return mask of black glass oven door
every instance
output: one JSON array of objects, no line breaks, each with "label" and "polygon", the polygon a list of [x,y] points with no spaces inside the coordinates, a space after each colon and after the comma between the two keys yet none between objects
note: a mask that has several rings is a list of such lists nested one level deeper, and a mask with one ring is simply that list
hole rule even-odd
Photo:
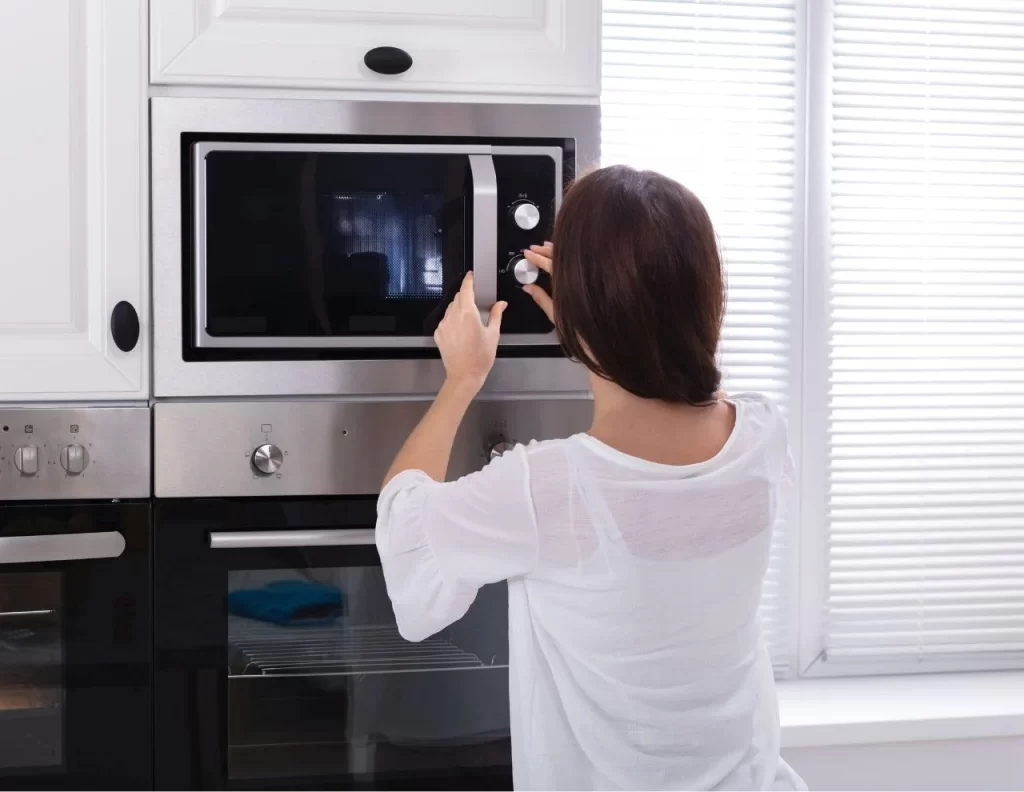
[{"label": "black glass oven door", "polygon": [[149,557],[149,506],[145,502],[95,505],[32,505],[0,506],[0,789],[143,789],[152,783]]},{"label": "black glass oven door", "polygon": [[497,188],[494,162],[486,147],[413,145],[202,142],[193,146],[195,190],[194,339],[195,347],[304,348],[427,347],[446,306],[475,262],[488,262],[476,274],[479,303],[489,308],[497,298],[496,258]]},{"label": "black glass oven door", "polygon": [[157,784],[169,788],[506,788],[511,786],[508,693],[507,587],[485,587],[467,615],[449,629],[421,643],[406,642],[398,633],[373,539],[374,499],[159,501],[156,520]]}]

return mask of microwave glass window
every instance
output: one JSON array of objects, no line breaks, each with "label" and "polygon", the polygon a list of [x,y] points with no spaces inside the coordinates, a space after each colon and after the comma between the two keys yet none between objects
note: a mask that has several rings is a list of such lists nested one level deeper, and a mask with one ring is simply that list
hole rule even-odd
[{"label": "microwave glass window", "polygon": [[443,293],[442,254],[443,231],[438,221],[444,206],[444,196],[440,193],[352,192],[329,195],[322,203],[331,213],[327,221],[328,279],[340,281],[339,286],[349,285],[352,294],[361,293],[375,299],[440,299]]},{"label": "microwave glass window", "polygon": [[405,641],[398,633],[380,566],[332,568],[233,570],[227,575],[228,714],[228,776],[233,780],[287,778],[299,776],[345,776],[357,783],[504,768],[510,765],[508,693],[507,590],[504,586],[486,587],[465,618],[444,632],[417,644]]},{"label": "microwave glass window", "polygon": [[57,572],[0,573],[0,773],[15,768],[38,768],[61,767],[64,762],[64,704],[61,584],[61,573]]},{"label": "microwave glass window", "polygon": [[205,194],[200,206],[205,215],[205,243],[197,241],[197,272],[205,287],[206,333],[214,337],[431,336],[466,271],[472,189],[468,157],[453,155],[393,155],[295,152],[212,151],[205,156]]}]

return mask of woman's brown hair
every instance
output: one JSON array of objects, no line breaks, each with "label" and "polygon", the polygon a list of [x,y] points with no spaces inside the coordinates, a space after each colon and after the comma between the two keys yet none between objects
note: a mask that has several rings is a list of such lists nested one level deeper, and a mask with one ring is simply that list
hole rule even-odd
[{"label": "woman's brown hair", "polygon": [[636,396],[673,403],[704,404],[712,399],[722,379],[716,361],[724,308],[724,280],[716,236],[709,215],[700,200],[678,182],[652,171],[639,171],[626,166],[610,166],[583,176],[569,189],[561,205],[553,233],[553,297],[556,328],[564,350],[598,376],[610,380]]}]

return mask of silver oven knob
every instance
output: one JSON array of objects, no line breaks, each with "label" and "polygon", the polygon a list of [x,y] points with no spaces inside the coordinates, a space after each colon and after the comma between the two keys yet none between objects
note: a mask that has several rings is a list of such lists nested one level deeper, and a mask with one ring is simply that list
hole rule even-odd
[{"label": "silver oven knob", "polygon": [[265,475],[271,475],[277,472],[281,467],[283,463],[283,455],[280,449],[276,446],[272,444],[263,444],[256,448],[252,456],[252,465],[258,473]]},{"label": "silver oven knob", "polygon": [[60,455],[60,462],[65,471],[70,475],[78,475],[82,473],[87,465],[86,453],[83,446],[75,444],[70,444],[61,449]]},{"label": "silver oven knob", "polygon": [[510,268],[517,282],[523,285],[527,285],[535,283],[539,277],[539,269],[524,257],[520,256],[513,259],[510,263]]},{"label": "silver oven knob", "polygon": [[489,451],[489,458],[492,460],[502,456],[507,452],[513,449],[515,445],[514,443],[507,441],[499,441],[492,446]]},{"label": "silver oven knob", "polygon": [[14,464],[17,470],[24,476],[33,476],[37,474],[38,470],[38,450],[36,446],[30,445],[21,447],[15,450],[14,459]]},{"label": "silver oven knob", "polygon": [[536,228],[540,220],[540,213],[538,207],[530,201],[524,201],[516,204],[513,210],[513,219],[515,223],[520,229],[529,230]]}]

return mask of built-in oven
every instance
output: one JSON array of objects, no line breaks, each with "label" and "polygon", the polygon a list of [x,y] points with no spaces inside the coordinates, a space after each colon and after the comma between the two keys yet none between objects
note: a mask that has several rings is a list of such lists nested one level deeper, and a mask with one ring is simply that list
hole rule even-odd
[{"label": "built-in oven", "polygon": [[[511,788],[509,716],[507,586],[486,586],[462,620],[421,643],[409,643],[399,636],[374,543],[377,490],[394,453],[426,408],[426,402],[295,401],[283,402],[159,403],[155,409],[155,590],[156,780],[160,788]],[[591,409],[587,399],[478,402],[468,415],[452,453],[451,478],[477,469],[511,442],[570,434],[587,426]]]},{"label": "built-in oven", "polygon": [[547,286],[547,277],[522,256],[523,249],[549,239],[563,190],[581,166],[596,161],[597,109],[591,106],[554,106],[189,99],[162,97],[152,103],[155,360],[155,396],[316,394],[421,395],[436,391],[443,374],[432,334],[467,272],[473,271],[478,307],[485,313],[499,299],[507,302],[497,366],[490,387],[493,392],[584,391],[583,374],[563,358],[550,323],[521,287],[532,282]]},{"label": "built-in oven", "polygon": [[152,722],[150,576],[150,425],[148,408],[36,409],[0,409],[0,789],[144,789],[152,784]]}]

